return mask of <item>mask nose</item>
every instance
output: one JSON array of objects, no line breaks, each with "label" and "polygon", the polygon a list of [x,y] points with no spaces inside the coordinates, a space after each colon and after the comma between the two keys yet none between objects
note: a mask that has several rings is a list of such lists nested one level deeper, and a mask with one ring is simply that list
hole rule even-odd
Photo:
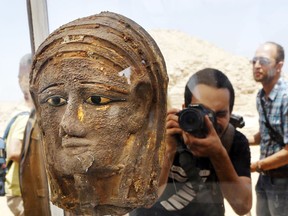
[{"label": "mask nose", "polygon": [[61,137],[66,135],[70,136],[79,137],[84,137],[86,134],[85,124],[83,123],[84,121],[85,115],[84,117],[84,112],[81,105],[76,108],[72,108],[71,104],[70,106],[69,104],[66,108],[65,112],[60,123],[60,129],[59,134]]}]

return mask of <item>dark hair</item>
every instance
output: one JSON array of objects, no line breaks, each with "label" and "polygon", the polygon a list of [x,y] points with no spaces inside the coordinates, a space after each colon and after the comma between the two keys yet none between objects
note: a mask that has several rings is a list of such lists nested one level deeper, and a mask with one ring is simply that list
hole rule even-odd
[{"label": "dark hair", "polygon": [[227,88],[230,94],[230,97],[229,110],[231,114],[234,106],[235,94],[234,89],[231,83],[226,75],[222,72],[216,69],[210,68],[206,68],[204,69],[199,71],[193,74],[189,79],[185,87],[184,97],[185,101],[185,107],[186,107],[191,103],[192,97],[192,92],[196,85],[198,84],[202,84],[206,85],[220,89],[221,88]]},{"label": "dark hair", "polygon": [[271,44],[275,46],[276,46],[277,51],[276,60],[275,58],[277,64],[278,63],[281,61],[284,61],[285,57],[285,55],[284,48],[280,45],[274,42],[269,41],[265,43],[267,44]]}]

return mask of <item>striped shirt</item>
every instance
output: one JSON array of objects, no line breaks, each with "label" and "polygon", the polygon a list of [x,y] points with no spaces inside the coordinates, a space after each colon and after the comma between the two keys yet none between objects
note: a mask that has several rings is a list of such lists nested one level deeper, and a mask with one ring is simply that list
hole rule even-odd
[{"label": "striped shirt", "polygon": [[264,90],[262,89],[258,92],[256,100],[257,109],[259,114],[259,121],[261,138],[260,147],[260,160],[275,153],[279,151],[283,148],[282,144],[271,139],[268,128],[265,125],[266,120],[263,111],[260,100],[263,100],[264,108],[265,108],[267,117],[269,122],[273,129],[279,133],[283,138],[283,142],[288,145],[288,83],[282,78],[280,78],[270,93],[267,99],[265,97],[263,93]]},{"label": "striped shirt", "polygon": [[[183,158],[183,152],[178,148],[174,158],[173,164],[171,168],[167,184],[165,189],[158,201],[151,208],[138,208],[129,213],[130,216],[184,216],[224,216],[225,214],[224,201],[219,182],[215,171],[209,159],[207,158],[198,158],[195,162],[194,166],[192,170],[181,167],[181,163],[183,166],[183,159],[186,159],[191,162],[187,157]],[[239,176],[246,176],[250,178],[250,159],[251,157],[249,145],[247,138],[240,132],[236,130],[232,144],[229,152],[229,156],[235,170]],[[196,173],[199,178],[192,178],[191,172],[196,171]],[[195,158],[193,155],[191,159]],[[189,172],[187,175],[186,170]]]},{"label": "striped shirt", "polygon": [[[180,165],[180,155],[178,150],[175,155],[174,161],[169,174],[168,183],[164,192],[158,201],[163,208],[168,212],[178,213],[174,215],[197,215],[214,215],[212,214],[203,213],[207,211],[205,210],[217,212],[219,213],[215,215],[222,215],[222,207],[224,211],[224,202],[223,197],[215,171],[209,159],[207,158],[198,158],[195,169],[198,167],[198,174],[201,178],[201,181],[197,180],[193,181],[189,180],[187,173]],[[246,137],[238,131],[236,131],[234,137],[229,156],[236,172],[240,176],[245,176],[250,177],[250,151]],[[213,203],[216,204],[212,207],[207,203]],[[187,211],[192,211],[188,214],[183,213]],[[195,187],[196,185],[200,186],[197,190]]]}]

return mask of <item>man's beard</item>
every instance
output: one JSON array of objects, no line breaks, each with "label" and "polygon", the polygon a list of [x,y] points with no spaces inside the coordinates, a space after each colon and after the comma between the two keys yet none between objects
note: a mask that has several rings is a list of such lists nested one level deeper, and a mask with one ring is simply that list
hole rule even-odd
[{"label": "man's beard", "polygon": [[263,82],[267,83],[271,82],[271,79],[272,81],[276,73],[276,69],[275,68],[271,68],[270,71],[269,69],[266,77],[264,77]]}]

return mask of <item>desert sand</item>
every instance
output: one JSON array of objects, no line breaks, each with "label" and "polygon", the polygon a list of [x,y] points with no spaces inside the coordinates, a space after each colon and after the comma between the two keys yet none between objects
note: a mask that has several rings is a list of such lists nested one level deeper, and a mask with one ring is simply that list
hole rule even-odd
[{"label": "desert sand", "polygon": [[[233,113],[240,115],[244,118],[245,123],[245,127],[240,130],[248,137],[253,135],[258,130],[258,124],[255,100],[256,95],[258,90],[261,86],[253,81],[251,66],[248,59],[240,56],[236,56],[210,43],[178,31],[166,30],[154,30],[149,32],[156,41],[162,52],[166,62],[167,69],[169,76],[169,80],[168,93],[170,102],[173,107],[181,108],[183,101],[183,97],[184,87],[189,76],[195,72],[206,67],[211,67],[216,68],[224,72],[229,78],[234,86],[236,95],[234,109]],[[11,115],[19,109],[18,102],[8,102],[0,101],[0,134],[3,134],[4,128]],[[12,215],[6,205],[6,201],[5,197],[0,197],[0,208],[1,215],[6,216]],[[251,146],[252,161],[258,160],[259,155],[259,150],[258,146]],[[226,215],[231,216],[236,215],[226,202]],[[253,190],[257,180],[258,174],[252,173]],[[255,194],[253,194],[253,207],[251,211],[251,215],[255,215]]]}]

